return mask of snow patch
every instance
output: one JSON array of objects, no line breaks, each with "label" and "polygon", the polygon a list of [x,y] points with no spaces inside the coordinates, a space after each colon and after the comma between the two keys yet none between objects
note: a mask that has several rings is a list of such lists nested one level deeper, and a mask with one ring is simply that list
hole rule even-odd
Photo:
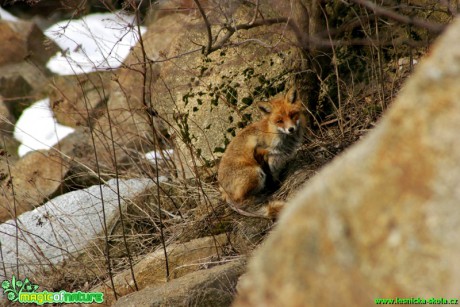
[{"label": "snow patch", "polygon": [[18,149],[18,155],[21,157],[31,151],[42,149],[48,149],[58,143],[58,142],[69,134],[74,132],[73,128],[62,125],[57,122],[50,107],[50,101],[48,97],[47,99],[40,100],[31,105],[29,108],[25,109],[17,122],[15,126],[14,135],[15,138],[22,143]]},{"label": "snow patch", "polygon": [[174,152],[173,149],[170,149],[166,150],[161,151],[163,152],[157,151],[153,151],[149,152],[144,155],[147,160],[151,163],[153,164],[157,163],[154,161],[159,160],[163,160],[163,157],[169,160],[170,160],[173,155]]},{"label": "snow patch", "polygon": [[0,6],[0,19],[3,20],[14,22],[16,22],[20,19],[15,16],[11,14],[2,8]]},{"label": "snow patch", "polygon": [[[139,38],[138,28],[135,24],[135,16],[124,13],[120,11],[113,13],[100,13],[88,15],[76,20],[69,20],[58,22],[45,30],[45,35],[52,40],[65,51],[59,52],[48,61],[47,66],[52,72],[62,75],[69,75],[93,72],[94,71],[111,69],[119,67]],[[145,33],[146,27],[140,27],[141,34]]]}]

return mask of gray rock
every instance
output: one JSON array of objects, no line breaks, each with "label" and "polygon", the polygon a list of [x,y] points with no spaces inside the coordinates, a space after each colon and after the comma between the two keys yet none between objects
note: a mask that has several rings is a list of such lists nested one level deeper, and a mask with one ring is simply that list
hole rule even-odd
[{"label": "gray rock", "polygon": [[23,214],[16,220],[10,220],[0,225],[0,236],[2,255],[1,261],[6,268],[6,273],[0,270],[0,278],[10,278],[11,273],[16,272],[16,263],[18,263],[19,273],[27,275],[35,271],[44,269],[48,266],[59,264],[69,257],[75,257],[84,252],[86,248],[97,238],[103,236],[104,229],[103,218],[103,203],[105,212],[105,221],[109,230],[119,216],[119,200],[121,205],[121,210],[125,211],[130,200],[146,193],[148,189],[154,186],[154,182],[149,179],[141,179],[119,180],[119,191],[117,191],[117,180],[113,179],[101,186],[97,185],[89,188],[68,193],[55,198],[35,210]]}]

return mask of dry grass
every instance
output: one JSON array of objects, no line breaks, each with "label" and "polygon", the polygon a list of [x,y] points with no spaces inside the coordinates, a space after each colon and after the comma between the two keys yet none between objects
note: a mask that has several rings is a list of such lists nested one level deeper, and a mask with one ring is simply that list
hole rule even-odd
[{"label": "dry grass", "polygon": [[[99,240],[79,259],[69,259],[66,264],[51,271],[47,270],[34,276],[36,282],[49,291],[58,290],[87,290],[102,282],[108,283],[109,273],[107,262],[111,265],[110,274],[128,269],[147,254],[175,242],[184,242],[198,238],[226,233],[232,240],[222,258],[231,258],[250,253],[266,236],[275,224],[271,221],[244,217],[232,211],[220,198],[216,180],[216,166],[196,168],[196,178],[184,179],[177,175],[178,164],[151,165],[134,155],[129,156],[135,167],[124,169],[116,167],[111,176],[128,177],[146,176],[155,179],[162,175],[168,175],[169,181],[161,183],[152,190],[149,197],[133,201],[123,218],[108,232],[108,236]],[[349,146],[358,140],[374,127],[400,89],[402,83],[410,74],[413,68],[411,64],[402,63],[401,59],[418,59],[427,49],[431,36],[427,35],[426,43],[415,47],[395,41],[391,45],[339,46],[332,52],[326,52],[332,63],[325,75],[317,75],[320,87],[318,110],[311,112],[313,124],[307,139],[285,171],[283,182],[277,191],[270,191],[272,199],[289,199],[325,165]],[[362,18],[361,36],[375,39],[378,32],[380,38],[391,39],[391,32],[401,36],[407,28],[402,26],[396,31],[391,27],[387,27],[385,21],[367,17],[369,12],[362,12],[363,8],[355,6],[348,20],[333,21],[342,24],[347,24],[353,20]],[[152,146],[158,149],[162,141],[160,136]],[[146,143],[152,143],[151,139],[145,139]],[[346,32],[343,39],[350,38]],[[166,122],[167,127],[174,126]]]}]

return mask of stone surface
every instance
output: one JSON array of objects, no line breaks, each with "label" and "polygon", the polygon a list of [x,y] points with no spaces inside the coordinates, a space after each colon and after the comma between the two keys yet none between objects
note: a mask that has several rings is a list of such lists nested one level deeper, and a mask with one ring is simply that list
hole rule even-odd
[{"label": "stone surface", "polygon": [[[3,97],[0,94],[0,149],[4,149],[11,154],[15,154],[17,151],[18,142],[14,140],[13,136],[14,126],[16,120],[8,108],[4,101]],[[0,174],[4,167],[3,163],[0,159]]]},{"label": "stone surface", "polygon": [[103,208],[105,208],[105,218],[108,229],[112,226],[119,215],[119,199],[121,203],[121,210],[125,211],[131,200],[145,194],[154,184],[151,179],[141,179],[119,180],[119,195],[117,191],[117,183],[115,179],[108,181],[106,185],[98,186],[93,186],[89,188],[68,193],[55,198],[35,210],[25,213],[16,220],[10,220],[0,225],[2,256],[2,264],[6,270],[6,275],[3,269],[0,273],[0,279],[10,279],[12,273],[16,271],[16,261],[18,261],[18,269],[21,276],[29,276],[35,272],[43,270],[61,263],[70,257],[78,257],[79,254],[86,253],[88,248],[92,247],[97,238],[103,237]]},{"label": "stone surface", "polygon": [[47,60],[59,49],[54,43],[47,41],[42,31],[32,22],[19,20],[15,21],[0,20],[0,40],[2,43],[0,46],[0,95],[9,99],[7,105],[10,111],[17,118],[21,111],[35,98],[30,96],[41,92],[45,89],[47,81],[45,75],[49,74],[45,67]]},{"label": "stone surface", "polygon": [[[216,260],[222,255],[223,249],[228,243],[228,237],[224,234],[214,237],[206,237],[197,239],[184,243],[177,243],[167,246],[168,260],[171,280],[179,278],[187,274],[201,269]],[[158,251],[147,255],[138,263],[134,267],[134,273],[138,289],[141,290],[145,288],[163,284],[167,282],[164,251],[161,247]],[[114,284],[118,297],[126,295],[135,291],[134,283],[131,277],[131,271],[127,270],[114,277]],[[104,292],[104,305],[109,306],[114,302],[113,290],[109,287],[110,282],[106,280],[106,285],[100,286],[92,289],[93,292]]]},{"label": "stone surface", "polygon": [[[177,142],[177,158],[183,166],[186,174],[194,172],[194,163],[199,165],[217,159],[224,150],[225,145],[237,130],[258,116],[258,111],[252,105],[256,100],[264,99],[280,90],[287,77],[286,72],[292,49],[292,35],[285,29],[285,25],[261,26],[235,34],[229,42],[237,44],[238,48],[222,48],[205,57],[200,47],[207,44],[206,31],[201,17],[191,2],[179,1],[186,7],[179,11],[172,10],[160,15],[152,22],[143,38],[143,47],[137,46],[125,62],[126,67],[121,70],[112,91],[108,104],[114,115],[113,119],[123,124],[126,138],[141,131],[149,131],[145,116],[145,109],[150,103],[161,118],[167,121],[167,126]],[[237,20],[250,20],[253,11],[244,6],[235,5],[224,9],[217,1],[207,1],[207,15],[211,23],[218,23],[231,15]],[[147,58],[154,61],[147,66],[146,83],[148,87],[144,96],[142,69],[137,69],[142,62],[144,50]],[[274,13],[265,5],[263,15],[270,18]],[[249,42],[256,36],[259,44]],[[135,110],[129,115],[125,115],[126,110]],[[217,33],[218,27],[212,29]],[[246,40],[246,44],[239,43]]]},{"label": "stone surface", "polygon": [[28,107],[31,103],[38,100],[43,97],[43,93],[47,87],[48,83],[46,76],[46,72],[41,67],[29,62],[21,62],[5,65],[0,67],[0,94],[5,98],[5,103],[8,108],[15,118],[18,118],[23,110]]},{"label": "stone surface", "polygon": [[5,20],[0,20],[0,39],[3,43],[0,47],[0,66],[27,61],[29,61],[39,66],[44,66],[48,60],[59,48],[53,43],[48,41],[45,46],[45,40],[46,38],[41,30],[32,22],[19,20],[14,22]]},{"label": "stone surface", "polygon": [[374,131],[319,173],[283,211],[276,229],[250,262],[248,275],[241,282],[236,306],[371,306],[376,298],[457,298],[460,285],[458,260],[460,256],[460,211],[458,207],[460,200],[460,144],[458,136],[460,129],[460,43],[460,20],[457,19],[433,47],[429,57],[421,61],[391,108]]},{"label": "stone surface", "polygon": [[59,190],[63,188],[62,184],[67,173],[68,169],[68,164],[64,161],[60,155],[55,154],[45,151],[36,151],[30,153],[10,166],[9,172],[5,166],[7,162],[5,159],[0,160],[5,173],[4,178],[0,186],[0,222],[4,222],[27,211],[31,210],[42,204],[55,195],[60,194]]},{"label": "stone surface", "polygon": [[230,306],[235,292],[235,286],[238,279],[244,270],[244,263],[241,261],[235,261],[205,270],[201,270],[156,287],[149,287],[135,293],[125,296],[118,300],[114,306],[187,306]]},{"label": "stone surface", "polygon": [[0,96],[0,129],[1,133],[7,133],[11,134],[14,130],[15,119],[6,105],[2,96]]},{"label": "stone surface", "polygon": [[58,123],[71,127],[88,126],[105,111],[104,107],[109,95],[110,73],[99,72],[82,75],[72,76],[61,76],[55,77],[52,81],[52,88],[50,96],[51,107]]},{"label": "stone surface", "polygon": [[[110,131],[103,132],[96,126],[92,132],[86,127],[78,127],[75,132],[67,136],[54,146],[52,150],[65,156],[70,169],[70,174],[66,178],[66,182],[69,186],[73,186],[78,188],[87,187],[98,182],[99,175],[105,180],[113,178],[117,168],[119,173],[125,173],[131,170],[137,173],[142,172],[149,174],[152,168],[147,161],[139,162],[140,158],[146,147],[129,144],[117,143],[117,139],[114,135],[115,142],[112,144]],[[93,133],[93,138],[90,134]],[[116,155],[116,160],[113,156]]]}]

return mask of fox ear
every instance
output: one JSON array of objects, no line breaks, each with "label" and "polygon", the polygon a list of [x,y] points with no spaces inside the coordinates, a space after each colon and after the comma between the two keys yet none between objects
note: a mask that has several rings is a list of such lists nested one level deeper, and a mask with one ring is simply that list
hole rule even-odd
[{"label": "fox ear", "polygon": [[268,102],[259,102],[258,105],[259,109],[264,113],[266,114],[270,114],[272,110],[272,107],[270,103]]},{"label": "fox ear", "polygon": [[287,101],[292,104],[296,102],[298,98],[298,95],[296,87],[292,87],[287,93],[285,98],[286,98]]}]

